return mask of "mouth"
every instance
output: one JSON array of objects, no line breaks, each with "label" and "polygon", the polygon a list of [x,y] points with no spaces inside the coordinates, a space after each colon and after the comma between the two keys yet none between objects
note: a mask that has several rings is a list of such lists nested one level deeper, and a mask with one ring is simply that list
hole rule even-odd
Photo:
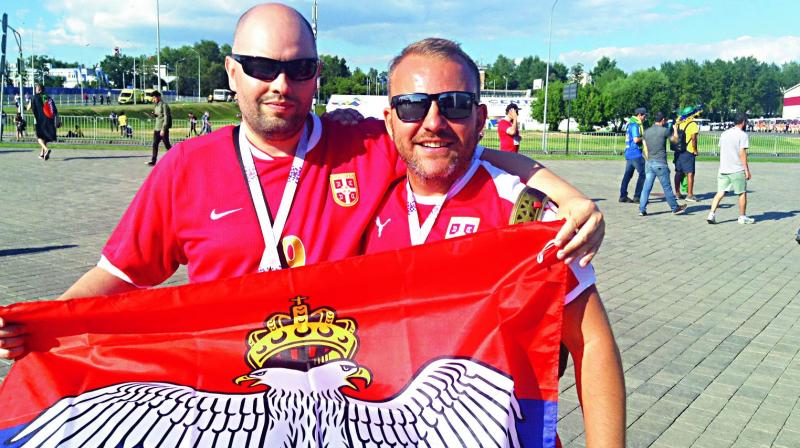
[{"label": "mouth", "polygon": [[296,107],[294,103],[285,101],[272,101],[268,102],[264,102],[261,104],[273,111],[278,112],[284,112],[292,110]]},{"label": "mouth", "polygon": [[423,152],[433,154],[440,154],[448,152],[453,143],[449,141],[435,140],[427,140],[423,141],[415,142],[415,146],[419,147]]}]

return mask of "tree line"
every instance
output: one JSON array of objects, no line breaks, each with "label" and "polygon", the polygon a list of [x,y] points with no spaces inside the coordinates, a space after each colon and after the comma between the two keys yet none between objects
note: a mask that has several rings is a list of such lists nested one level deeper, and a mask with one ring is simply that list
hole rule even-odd
[{"label": "tree line", "polygon": [[[672,117],[676,111],[686,106],[700,104],[705,106],[703,116],[717,122],[730,121],[735,113],[742,111],[753,117],[780,116],[782,112],[783,92],[800,82],[800,64],[792,62],[780,66],[759,61],[752,57],[735,58],[731,61],[718,60],[699,62],[689,59],[662,63],[659,68],[651,68],[627,74],[618,68],[614,60],[603,56],[589,73],[592,82],[579,86],[577,98],[571,103],[571,115],[578,123],[581,131],[588,131],[611,124],[614,130],[619,130],[624,120],[637,107],[645,107],[651,112],[660,111]],[[564,84],[580,81],[585,76],[581,65],[577,64],[570,69],[565,77],[552,77],[548,93],[548,125],[552,128],[557,127],[557,123],[566,118],[567,102],[561,98]],[[537,100],[532,107],[532,117],[540,121],[543,117],[544,90],[539,90],[536,96]]]},{"label": "tree line", "polygon": [[[552,129],[567,116],[567,104],[562,98],[563,85],[587,79],[591,81],[579,86],[577,98],[572,101],[570,114],[584,131],[612,124],[617,130],[636,107],[645,107],[650,111],[661,111],[668,114],[680,108],[701,103],[705,105],[705,116],[713,121],[729,121],[737,111],[745,111],[752,116],[776,116],[781,114],[783,90],[800,83],[800,62],[790,62],[782,65],[760,62],[752,57],[698,62],[692,59],[664,62],[660,66],[627,73],[620,69],[612,58],[602,57],[591,70],[585,71],[581,63],[568,68],[560,62],[553,63],[549,70],[548,124]],[[198,59],[199,64],[201,95],[206,96],[214,89],[228,87],[224,64],[225,56],[231,54],[231,45],[203,40],[192,45],[161,49],[161,63],[166,65],[168,74],[179,78],[169,84],[169,88],[185,96],[198,95]],[[332,94],[386,94],[388,72],[372,68],[366,71],[360,68],[350,69],[345,58],[333,55],[321,55],[322,69],[318,97],[324,104]],[[535,79],[545,79],[547,64],[537,56],[528,56],[517,62],[500,54],[493,63],[485,66],[484,89],[531,90]],[[144,76],[144,85],[157,85],[155,70],[156,58],[152,55],[118,55],[106,55],[99,65],[108,77],[108,86],[116,88],[131,84],[135,58],[137,76]],[[78,62],[68,63],[40,55],[30,57],[34,67],[44,71],[45,86],[61,86],[63,79],[47,77],[46,63],[56,67],[78,67]],[[544,89],[535,90],[531,117],[543,121]]]}]

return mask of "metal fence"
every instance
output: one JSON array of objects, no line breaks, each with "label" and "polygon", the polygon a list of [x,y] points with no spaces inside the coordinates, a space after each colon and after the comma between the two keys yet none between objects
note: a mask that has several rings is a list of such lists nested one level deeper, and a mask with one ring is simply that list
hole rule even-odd
[{"label": "metal fence", "polygon": [[[111,95],[109,103],[109,97],[104,94],[96,94],[93,101],[91,93],[85,103],[80,93],[50,94],[58,106],[103,106],[105,105],[119,107],[118,98],[119,94],[118,92]],[[165,99],[169,104],[178,103],[193,103],[208,102],[207,97],[187,96],[179,96],[168,94],[163,94]],[[13,95],[5,95],[3,99],[4,106],[8,108],[13,107],[18,107]],[[22,107],[27,107],[27,102]],[[139,104],[145,104],[140,101]],[[29,96],[28,101],[31,101]],[[23,102],[26,101],[23,97]]]},{"label": "metal fence", "polygon": [[[570,133],[567,146],[567,134],[563,132],[547,133],[546,151],[542,148],[542,132],[524,131],[520,151],[528,155],[545,154],[550,154],[593,155],[611,156],[624,154],[625,145],[625,134],[599,133]],[[800,135],[794,134],[771,134],[749,133],[750,145],[748,153],[754,156],[777,157],[800,157]],[[698,148],[701,156],[717,156],[719,152],[719,139],[720,133],[703,132],[698,135]],[[490,148],[499,148],[499,140],[496,129],[485,129],[481,144]]]},{"label": "metal fence", "polygon": [[[150,119],[128,118],[126,127],[120,126],[119,121],[114,122],[108,117],[70,116],[59,116],[62,125],[57,132],[59,141],[80,144],[144,145],[149,145],[153,140],[154,120]],[[14,121],[14,115],[5,115],[5,122],[3,126],[3,142],[35,142],[35,128],[32,114],[24,114],[27,126],[23,139],[17,139]],[[173,126],[170,130],[170,139],[173,144],[189,138],[190,123],[188,119],[173,119]],[[224,126],[238,123],[238,121],[211,120],[212,130]],[[198,120],[196,132],[201,132],[202,122]]]},{"label": "metal fence", "polygon": [[[59,141],[81,144],[108,144],[147,145],[152,141],[153,119],[128,118],[125,130],[107,117],[61,116],[62,126],[58,131]],[[620,156],[624,153],[625,141],[625,134],[595,133],[570,133],[568,153],[572,155],[585,155]],[[772,134],[749,133],[750,147],[748,152],[754,156],[781,157],[800,157],[800,136],[793,134]],[[529,155],[554,154],[558,155],[567,153],[567,134],[562,132],[548,133],[546,151],[542,149],[542,132],[524,131],[520,151]],[[698,137],[699,155],[708,156],[718,156],[719,133],[712,133],[701,132]],[[171,142],[177,142],[189,137],[189,121],[185,119],[174,119],[170,135]],[[16,141],[16,131],[13,114],[7,114],[3,128],[3,141],[8,142]],[[499,141],[497,131],[493,129],[485,129],[481,144],[490,148],[499,148]],[[36,141],[32,114],[24,114],[28,125],[23,141],[30,142]],[[239,122],[215,120],[211,122],[213,129]],[[202,123],[198,119],[197,132],[201,131]]]}]

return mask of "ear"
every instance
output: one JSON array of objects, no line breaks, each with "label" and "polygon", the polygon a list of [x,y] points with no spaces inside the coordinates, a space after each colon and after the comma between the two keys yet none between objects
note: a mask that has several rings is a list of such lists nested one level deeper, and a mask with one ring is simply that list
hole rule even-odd
[{"label": "ear", "polygon": [[480,104],[477,106],[476,121],[476,125],[478,132],[482,131],[484,129],[487,117],[488,117],[488,107],[484,104]]},{"label": "ear", "polygon": [[234,92],[238,91],[236,84],[235,74],[239,67],[239,64],[235,61],[229,56],[225,56],[225,69],[228,76],[229,88]]},{"label": "ear", "polygon": [[385,125],[388,135],[393,139],[392,116],[392,111],[391,107],[386,107],[383,112]]}]

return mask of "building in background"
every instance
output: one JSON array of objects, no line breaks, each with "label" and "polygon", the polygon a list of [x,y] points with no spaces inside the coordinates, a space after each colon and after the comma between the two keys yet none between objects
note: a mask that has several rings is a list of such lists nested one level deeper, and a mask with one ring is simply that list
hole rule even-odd
[{"label": "building in background", "polygon": [[787,119],[800,119],[800,84],[797,84],[784,92],[784,97],[782,118]]}]

